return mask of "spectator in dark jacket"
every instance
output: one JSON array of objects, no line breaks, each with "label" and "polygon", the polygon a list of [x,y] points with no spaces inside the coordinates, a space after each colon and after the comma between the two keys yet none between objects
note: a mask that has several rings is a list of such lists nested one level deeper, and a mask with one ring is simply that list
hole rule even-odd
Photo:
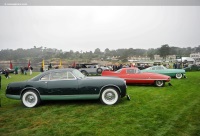
[{"label": "spectator in dark jacket", "polygon": [[8,70],[5,70],[5,76],[7,79],[10,78]]}]

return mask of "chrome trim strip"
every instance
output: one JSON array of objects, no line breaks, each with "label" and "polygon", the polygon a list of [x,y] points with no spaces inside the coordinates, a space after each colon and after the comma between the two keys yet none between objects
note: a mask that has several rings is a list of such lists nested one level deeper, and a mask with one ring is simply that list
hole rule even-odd
[{"label": "chrome trim strip", "polygon": [[89,95],[85,94],[83,95],[40,95],[41,100],[68,100],[83,99],[98,99],[99,98],[99,94],[91,95],[90,93]]},{"label": "chrome trim strip", "polygon": [[144,79],[132,78],[123,78],[126,80],[169,80],[167,79],[154,79],[150,78]]},{"label": "chrome trim strip", "polygon": [[6,97],[12,99],[20,100],[20,95],[16,95],[6,94]]},{"label": "chrome trim strip", "polygon": [[121,89],[117,86],[113,84],[109,84],[104,86],[100,89],[99,94],[100,95],[102,91],[105,87],[113,87],[113,86],[117,88],[118,88],[118,89],[120,92],[121,94]]},{"label": "chrome trim strip", "polygon": [[35,88],[33,87],[27,87],[23,89],[22,88],[20,95],[21,96],[24,91],[30,89],[37,91],[40,96],[40,92]]}]

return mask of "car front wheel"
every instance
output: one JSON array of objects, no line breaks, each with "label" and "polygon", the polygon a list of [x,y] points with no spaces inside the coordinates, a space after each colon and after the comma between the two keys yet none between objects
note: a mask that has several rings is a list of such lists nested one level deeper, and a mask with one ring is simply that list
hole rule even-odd
[{"label": "car front wheel", "polygon": [[106,88],[101,94],[100,99],[103,104],[109,105],[113,105],[117,103],[119,99],[120,96],[118,92],[115,88]]},{"label": "car front wheel", "polygon": [[182,74],[181,73],[177,73],[176,76],[177,79],[181,79],[182,78]]},{"label": "car front wheel", "polygon": [[156,80],[155,82],[155,86],[159,87],[163,87],[165,84],[166,83],[162,80]]},{"label": "car front wheel", "polygon": [[37,92],[30,90],[28,92],[27,90],[24,94],[23,92],[22,98],[22,102],[24,105],[25,106],[29,108],[31,108],[37,106],[40,102],[40,98]]}]

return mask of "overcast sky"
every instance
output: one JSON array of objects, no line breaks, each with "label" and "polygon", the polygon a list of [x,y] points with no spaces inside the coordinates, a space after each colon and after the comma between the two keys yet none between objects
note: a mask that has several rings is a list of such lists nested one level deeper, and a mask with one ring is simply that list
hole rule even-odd
[{"label": "overcast sky", "polygon": [[64,51],[94,51],[97,47],[103,52],[106,48],[110,49],[133,48],[133,49],[140,48],[144,49],[161,47],[161,45],[168,44],[169,46],[184,47],[197,47],[200,43],[200,6],[23,6],[16,6],[4,7],[3,5],[0,9],[0,49],[7,49],[30,48],[44,46],[42,47],[61,49]]}]

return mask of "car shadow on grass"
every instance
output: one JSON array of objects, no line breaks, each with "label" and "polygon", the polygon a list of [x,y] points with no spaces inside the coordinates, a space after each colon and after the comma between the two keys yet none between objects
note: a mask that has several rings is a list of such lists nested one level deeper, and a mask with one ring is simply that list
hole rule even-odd
[{"label": "car shadow on grass", "polygon": [[67,105],[69,106],[70,105],[99,105],[102,103],[98,100],[44,100],[46,101],[42,101],[40,105],[41,106],[52,106],[57,105],[61,106],[65,105],[63,106]]},{"label": "car shadow on grass", "polygon": [[[158,87],[152,84],[127,84],[127,86],[136,87],[142,87],[155,88],[161,88],[159,87]],[[170,83],[164,83],[166,84],[162,87],[166,87],[171,86],[173,85]]]}]

